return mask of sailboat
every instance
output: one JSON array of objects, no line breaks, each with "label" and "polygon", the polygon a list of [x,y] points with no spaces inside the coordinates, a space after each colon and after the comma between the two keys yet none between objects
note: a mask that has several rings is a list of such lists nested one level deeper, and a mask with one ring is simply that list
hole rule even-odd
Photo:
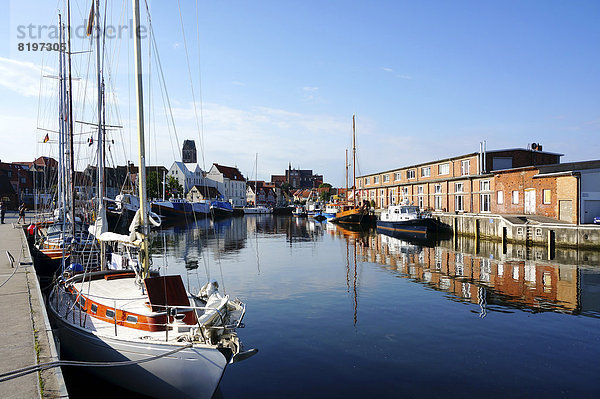
[{"label": "sailboat", "polygon": [[[73,257],[70,255],[86,253],[89,255],[95,250],[94,246],[95,242],[88,232],[88,226],[82,222],[81,218],[75,216],[73,138],[72,113],[72,86],[69,61],[67,74],[67,64],[64,53],[59,53],[58,94],[58,115],[59,123],[58,128],[59,164],[57,191],[57,206],[51,214],[42,215],[42,220],[31,225],[28,230],[32,237],[33,244],[31,248],[36,260],[36,272],[41,279],[51,279],[60,266],[64,266],[79,261],[78,256]],[[61,29],[59,40],[59,46],[64,46],[64,33]],[[59,27],[63,23],[59,14]]]},{"label": "sailboat", "polygon": [[[134,34],[137,109],[140,207],[132,222],[129,236],[104,231],[101,222],[96,224],[99,241],[121,248],[122,258],[128,259],[116,270],[107,270],[104,264],[99,271],[75,274],[64,273],[56,282],[47,298],[50,316],[57,327],[62,351],[74,360],[99,363],[90,371],[101,377],[135,392],[154,397],[211,398],[218,386],[227,365],[247,358],[255,354],[258,350],[243,351],[235,329],[241,327],[246,305],[237,299],[233,300],[218,292],[218,283],[210,281],[196,295],[186,291],[180,275],[160,276],[150,271],[148,237],[150,216],[146,190],[141,51],[140,34]],[[134,0],[133,17],[135,32],[139,32],[139,0]],[[95,1],[95,22],[99,25],[99,0]],[[101,34],[97,25],[98,39]]]},{"label": "sailboat", "polygon": [[[376,219],[374,215],[370,211],[368,206],[366,203],[362,206],[357,206],[355,185],[356,177],[356,165],[355,124],[355,117],[354,114],[352,119],[353,143],[353,186],[352,184],[353,201],[351,205],[347,197],[347,203],[341,206],[339,212],[337,212],[334,218],[330,219],[330,222],[351,226],[369,225],[375,223]],[[349,193],[347,189],[345,193]],[[345,165],[348,165],[347,160]]]},{"label": "sailboat", "polygon": [[248,206],[243,208],[245,214],[270,214],[273,212],[272,208],[267,207],[261,204],[258,204],[258,191],[257,168],[257,162],[258,152],[255,159],[255,175],[254,188],[255,202],[254,206]]}]

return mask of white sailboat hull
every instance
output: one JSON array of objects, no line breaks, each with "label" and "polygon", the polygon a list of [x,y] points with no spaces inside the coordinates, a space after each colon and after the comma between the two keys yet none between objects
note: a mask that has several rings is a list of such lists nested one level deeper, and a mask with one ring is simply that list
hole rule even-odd
[{"label": "white sailboat hull", "polygon": [[[89,367],[90,372],[109,382],[142,394],[159,398],[211,398],[218,386],[229,360],[222,352],[213,347],[195,345],[173,354],[144,363],[114,367]],[[89,362],[109,362],[138,361],[160,355],[185,345],[185,343],[149,342],[133,341],[112,337],[102,336],[64,320],[49,306],[52,319],[58,328],[61,351],[68,359]]]}]

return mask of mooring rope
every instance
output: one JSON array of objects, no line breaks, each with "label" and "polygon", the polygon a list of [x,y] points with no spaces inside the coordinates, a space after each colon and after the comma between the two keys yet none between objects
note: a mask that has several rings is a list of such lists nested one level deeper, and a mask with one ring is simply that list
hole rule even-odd
[{"label": "mooring rope", "polygon": [[135,361],[105,362],[94,362],[72,361],[62,360],[35,365],[22,368],[5,373],[0,374],[0,383],[6,381],[26,375],[36,372],[56,367],[65,366],[92,367],[116,367],[125,366],[144,363],[168,356],[193,346],[192,344],[188,344],[165,353],[147,358]]}]

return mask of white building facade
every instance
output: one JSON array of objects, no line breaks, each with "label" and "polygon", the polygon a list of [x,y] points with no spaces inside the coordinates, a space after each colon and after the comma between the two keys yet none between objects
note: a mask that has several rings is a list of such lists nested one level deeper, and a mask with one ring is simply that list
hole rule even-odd
[{"label": "white building facade", "polygon": [[206,181],[210,180],[216,183],[216,187],[223,196],[225,200],[230,202],[235,207],[243,207],[246,203],[246,180],[241,173],[236,167],[230,167],[214,163],[206,175]]}]

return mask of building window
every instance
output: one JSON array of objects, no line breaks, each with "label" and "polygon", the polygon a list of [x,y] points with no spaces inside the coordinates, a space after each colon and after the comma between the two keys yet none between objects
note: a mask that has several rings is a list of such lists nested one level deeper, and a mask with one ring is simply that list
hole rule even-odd
[{"label": "building window", "polygon": [[423,194],[424,192],[424,186],[418,186],[418,194]]},{"label": "building window", "polygon": [[359,179],[358,182],[358,188],[362,188],[362,179]]},{"label": "building window", "polygon": [[400,181],[401,179],[401,172],[396,172],[394,176],[395,181]]},{"label": "building window", "polygon": [[421,176],[424,177],[430,177],[431,173],[431,168],[429,167],[425,167],[421,168]]},{"label": "building window", "polygon": [[518,204],[519,202],[519,192],[517,191],[512,191],[512,204]]},{"label": "building window", "polygon": [[503,204],[503,191],[498,191],[497,194],[497,204]]},{"label": "building window", "polygon": [[387,174],[383,176],[383,181],[384,183],[388,183],[390,179],[389,178],[389,174],[388,176]]},{"label": "building window", "polygon": [[435,210],[442,210],[442,203],[443,197],[439,195],[436,195],[434,200],[434,204]]},{"label": "building window", "polygon": [[419,208],[423,209],[424,207],[424,195],[423,197],[422,195],[418,197],[418,204]]},{"label": "building window", "polygon": [[482,212],[490,212],[490,194],[481,194],[480,197],[481,197],[480,210]]},{"label": "building window", "polygon": [[438,167],[438,174],[441,175],[448,175],[450,170],[449,163],[443,163],[445,164],[440,164]]},{"label": "building window", "polygon": [[461,175],[470,175],[470,160],[464,160],[462,161],[461,162]]},{"label": "building window", "polygon": [[407,173],[407,179],[414,179],[415,177],[415,170],[408,170]]},{"label": "building window", "polygon": [[490,181],[488,180],[482,180],[484,181],[480,181],[480,191],[489,191],[490,189]]},{"label": "building window", "polygon": [[464,211],[464,200],[463,195],[456,195],[455,198],[455,211]]},{"label": "building window", "polygon": [[370,179],[371,178],[367,177],[363,180],[365,180],[365,185],[369,185],[370,183]]},{"label": "building window", "polygon": [[435,184],[434,187],[434,191],[437,195],[438,194],[442,193],[442,185],[440,184]]},{"label": "building window", "polygon": [[548,189],[544,189],[543,192],[543,203],[546,204],[550,204],[551,202],[551,190]]},{"label": "building window", "polygon": [[463,183],[455,183],[455,192],[458,193],[462,193],[463,191]]},{"label": "building window", "polygon": [[378,184],[380,181],[380,180],[379,176],[375,176],[374,179],[374,184]]}]

